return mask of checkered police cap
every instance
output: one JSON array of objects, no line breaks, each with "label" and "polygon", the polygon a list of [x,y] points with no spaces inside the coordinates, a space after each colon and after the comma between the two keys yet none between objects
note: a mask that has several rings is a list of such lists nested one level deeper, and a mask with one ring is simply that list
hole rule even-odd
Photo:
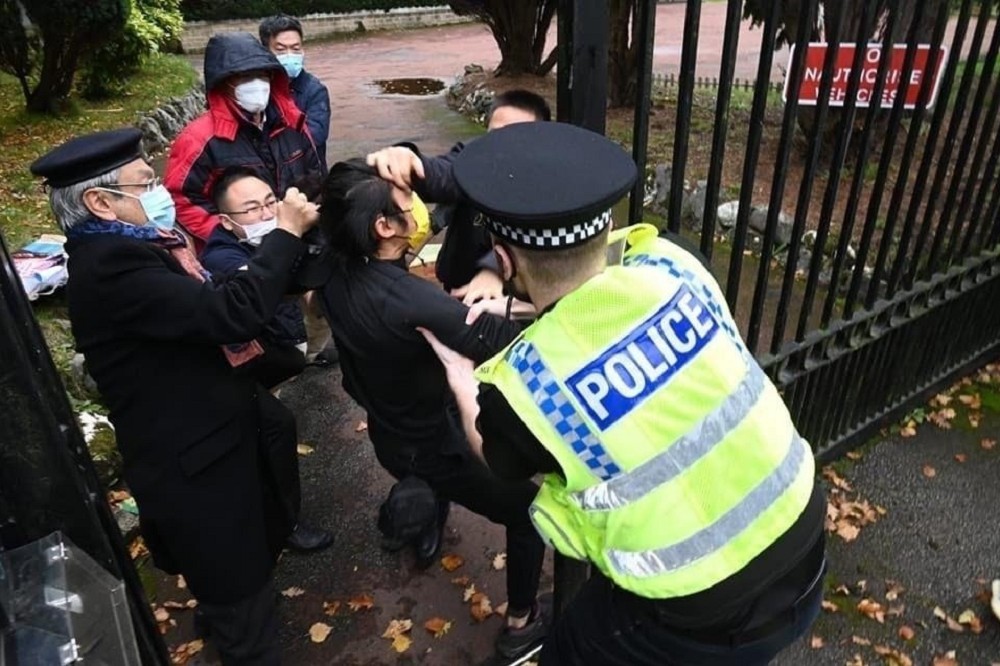
[{"label": "checkered police cap", "polygon": [[514,124],[494,131],[468,144],[455,160],[453,167],[456,181],[471,205],[480,211],[485,223],[495,235],[515,245],[536,249],[563,249],[580,244],[600,234],[611,222],[611,208],[630,189],[636,178],[636,167],[630,156],[614,142],[601,135],[568,124],[535,122]]}]

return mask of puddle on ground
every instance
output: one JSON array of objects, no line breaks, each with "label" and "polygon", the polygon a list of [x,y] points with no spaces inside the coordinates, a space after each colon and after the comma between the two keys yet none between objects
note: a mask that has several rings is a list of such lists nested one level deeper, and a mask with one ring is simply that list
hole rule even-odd
[{"label": "puddle on ground", "polygon": [[436,95],[443,91],[446,83],[438,78],[403,78],[376,80],[371,83],[377,89],[379,94],[391,95],[424,96]]}]

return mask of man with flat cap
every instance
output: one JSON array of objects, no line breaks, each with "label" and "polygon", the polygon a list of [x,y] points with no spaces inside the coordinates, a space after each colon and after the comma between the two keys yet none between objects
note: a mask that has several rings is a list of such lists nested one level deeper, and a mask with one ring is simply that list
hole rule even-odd
[{"label": "man with flat cap", "polygon": [[[33,162],[31,172],[46,179],[52,209],[68,240],[69,265],[68,304],[74,337],[109,411],[124,462],[124,476],[140,507],[142,532],[159,568],[182,575],[199,602],[200,622],[217,648],[224,664],[279,664],[272,569],[294,523],[284,506],[259,427],[283,406],[234,368],[260,353],[255,340],[278,306],[305,248],[300,236],[315,224],[318,210],[293,188],[277,206],[277,229],[267,236],[246,269],[225,282],[212,281],[196,259],[184,235],[174,229],[175,211],[172,200],[142,156],[140,131],[124,129],[75,138]],[[290,447],[291,465],[296,466],[295,449]]]},{"label": "man with flat cap", "polygon": [[530,511],[537,529],[561,554],[593,563],[596,572],[557,620],[542,650],[543,665],[765,664],[806,630],[819,612],[825,563],[823,530],[824,499],[814,483],[814,461],[808,444],[798,435],[779,393],[747,350],[718,285],[700,261],[643,224],[611,232],[611,207],[632,187],[637,169],[622,149],[604,137],[567,124],[526,123],[499,130],[469,144],[454,163],[454,177],[471,204],[484,214],[509,293],[533,302],[539,317],[507,348],[473,372],[472,364],[425,332],[446,367],[470,441],[497,475],[514,479],[544,472],[545,481]]}]

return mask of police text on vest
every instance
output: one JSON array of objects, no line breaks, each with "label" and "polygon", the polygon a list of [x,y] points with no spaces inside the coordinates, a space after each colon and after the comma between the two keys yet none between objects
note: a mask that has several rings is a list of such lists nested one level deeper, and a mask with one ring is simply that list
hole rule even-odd
[{"label": "police text on vest", "polygon": [[702,350],[720,328],[701,300],[686,286],[682,286],[669,302],[586,365],[568,378],[567,384],[577,400],[600,429],[605,430],[643,401],[649,395],[662,386]]}]

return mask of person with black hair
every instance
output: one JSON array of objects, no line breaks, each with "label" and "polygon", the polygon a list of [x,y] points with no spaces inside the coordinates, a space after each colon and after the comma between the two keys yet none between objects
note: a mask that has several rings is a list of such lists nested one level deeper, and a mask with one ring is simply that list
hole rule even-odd
[{"label": "person with black hair", "polygon": [[485,360],[518,334],[520,326],[501,317],[482,315],[466,325],[469,309],[434,285],[407,271],[405,260],[420,224],[414,217],[414,193],[390,184],[359,159],[332,166],[324,189],[320,226],[328,239],[333,273],[322,294],[340,356],[344,389],[367,411],[368,435],[380,464],[398,480],[413,476],[425,481],[439,498],[439,519],[419,536],[416,547],[419,565],[428,566],[437,557],[449,500],[506,527],[508,614],[504,629],[497,640],[497,651],[507,658],[520,655],[544,639],[547,618],[536,599],[544,549],[527,512],[538,487],[528,479],[510,483],[496,478],[470,450],[440,363],[416,328],[425,327],[470,357]]},{"label": "person with black hair", "polygon": [[[448,228],[435,264],[435,275],[447,291],[468,305],[482,299],[496,298],[502,295],[502,286],[488,233],[482,224],[476,224],[477,213],[461,201],[460,193],[451,174],[452,164],[466,144],[459,142],[447,154],[436,157],[423,156],[414,144],[403,144],[383,149],[367,155],[366,162],[377,169],[380,176],[405,189],[412,188],[426,201],[438,204],[434,217],[437,229]],[[520,122],[551,121],[551,108],[542,96],[527,90],[513,89],[496,95],[491,104],[487,119],[487,130],[492,131]]]},{"label": "person with black hair", "polygon": [[274,54],[288,74],[291,90],[296,106],[306,114],[306,122],[321,160],[326,166],[326,145],[329,135],[331,112],[329,92],[326,86],[315,76],[304,69],[305,52],[303,46],[303,32],[301,23],[297,18],[284,14],[279,14],[262,19],[259,28],[259,35],[261,43]]}]

